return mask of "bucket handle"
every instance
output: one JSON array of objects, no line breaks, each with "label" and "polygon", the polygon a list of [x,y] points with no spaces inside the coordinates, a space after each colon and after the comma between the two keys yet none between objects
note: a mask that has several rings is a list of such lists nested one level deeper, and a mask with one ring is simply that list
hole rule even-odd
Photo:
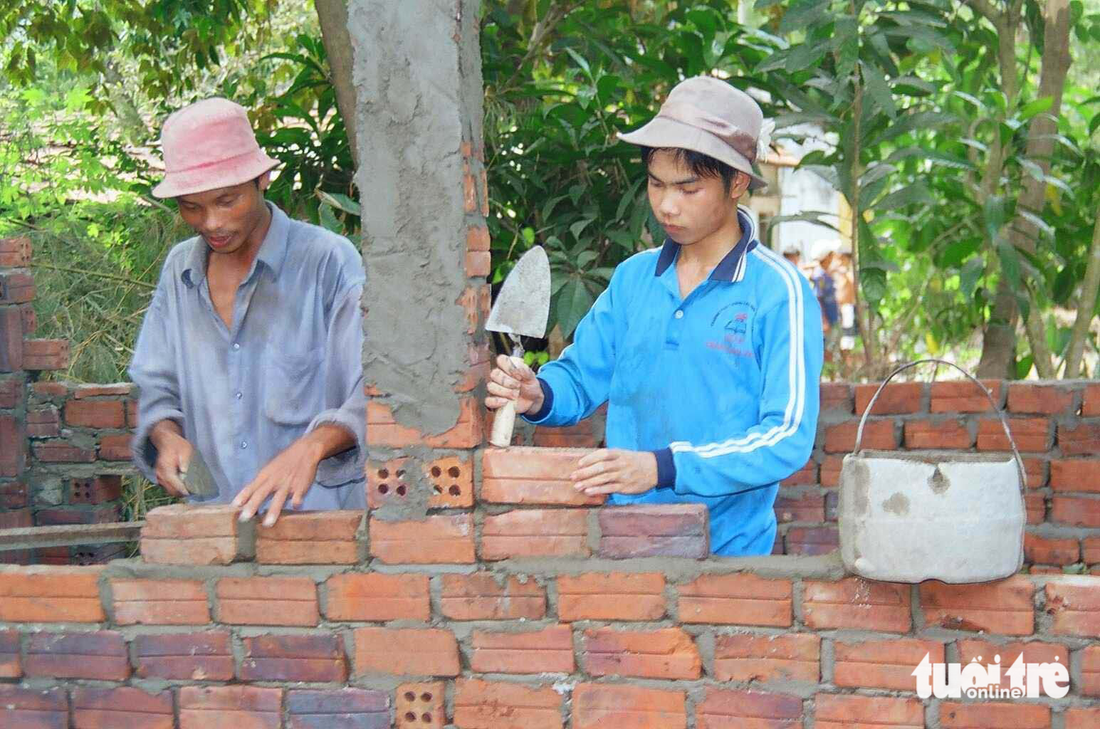
[{"label": "bucket handle", "polygon": [[1009,429],[1003,412],[994,401],[991,394],[984,384],[957,365],[951,362],[934,358],[926,358],[908,363],[897,368],[887,376],[876,391],[862,415],[857,432],[855,446],[853,454],[858,455],[861,449],[862,436],[866,420],[880,394],[892,378],[903,371],[924,363],[935,363],[947,365],[956,369],[977,385],[986,396],[994,410],[997,414],[1010,444],[1019,471],[1021,482],[1021,490],[1026,492],[1026,472],[1022,459]]}]

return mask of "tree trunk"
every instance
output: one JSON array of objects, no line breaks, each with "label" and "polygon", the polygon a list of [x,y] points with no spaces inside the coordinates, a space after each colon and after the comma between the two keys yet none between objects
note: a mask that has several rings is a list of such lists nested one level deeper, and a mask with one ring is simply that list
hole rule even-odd
[{"label": "tree trunk", "polygon": [[1064,378],[1069,379],[1077,378],[1080,374],[1082,357],[1088,333],[1094,314],[1097,298],[1100,291],[1100,214],[1098,214],[1093,233],[1091,247],[1074,324],[1065,362]]},{"label": "tree trunk", "polygon": [[358,166],[358,155],[356,125],[356,110],[357,98],[352,76],[353,56],[353,48],[347,28],[347,0],[315,0],[315,6],[319,19],[322,37],[332,75],[332,82],[335,90],[338,109],[345,126],[354,166]]}]

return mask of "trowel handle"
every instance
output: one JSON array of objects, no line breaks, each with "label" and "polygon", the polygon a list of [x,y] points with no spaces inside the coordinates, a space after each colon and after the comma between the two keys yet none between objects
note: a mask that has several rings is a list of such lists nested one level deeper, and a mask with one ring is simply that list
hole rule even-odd
[{"label": "trowel handle", "polygon": [[509,401],[496,411],[489,440],[490,444],[497,447],[507,447],[511,445],[516,415],[515,401]]},{"label": "trowel handle", "polygon": [[1026,491],[1026,470],[1014,439],[1009,428],[1003,412],[993,399],[992,395],[982,382],[954,363],[944,360],[933,358],[926,358],[908,363],[898,367],[886,377],[874,394],[863,413],[858,426],[855,445],[853,453],[857,454],[861,449],[862,435],[867,418],[880,394],[892,378],[901,372],[921,364],[928,363],[943,364],[955,368],[975,384],[986,396],[995,412],[997,413],[1012,450],[1020,475],[1021,491]]}]

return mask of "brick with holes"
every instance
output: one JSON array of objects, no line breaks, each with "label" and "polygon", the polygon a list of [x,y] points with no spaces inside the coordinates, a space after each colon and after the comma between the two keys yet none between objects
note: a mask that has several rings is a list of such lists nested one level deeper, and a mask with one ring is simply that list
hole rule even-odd
[{"label": "brick with holes", "polygon": [[399,685],[395,693],[395,729],[442,729],[446,722],[444,702],[445,698],[444,684],[440,682],[427,682],[423,683],[410,683]]},{"label": "brick with holes", "polygon": [[462,507],[473,506],[473,469],[471,461],[457,456],[448,456],[434,460],[423,467],[424,474],[432,490],[428,503],[429,508]]}]

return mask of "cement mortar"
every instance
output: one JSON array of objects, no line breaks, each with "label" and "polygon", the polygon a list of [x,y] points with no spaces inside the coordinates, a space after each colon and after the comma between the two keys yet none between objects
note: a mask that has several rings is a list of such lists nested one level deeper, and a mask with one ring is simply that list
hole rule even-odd
[{"label": "cement mortar", "polygon": [[453,391],[468,367],[464,309],[456,302],[469,284],[464,265],[468,217],[464,210],[462,141],[471,140],[480,148],[481,86],[476,2],[447,0],[401,3],[384,0],[349,0],[348,28],[354,49],[353,79],[358,92],[356,120],[359,144],[358,180],[363,208],[363,251],[368,280],[364,295],[366,338],[363,357],[365,380],[384,393],[398,423],[428,434],[441,433],[456,425],[461,397]]}]

